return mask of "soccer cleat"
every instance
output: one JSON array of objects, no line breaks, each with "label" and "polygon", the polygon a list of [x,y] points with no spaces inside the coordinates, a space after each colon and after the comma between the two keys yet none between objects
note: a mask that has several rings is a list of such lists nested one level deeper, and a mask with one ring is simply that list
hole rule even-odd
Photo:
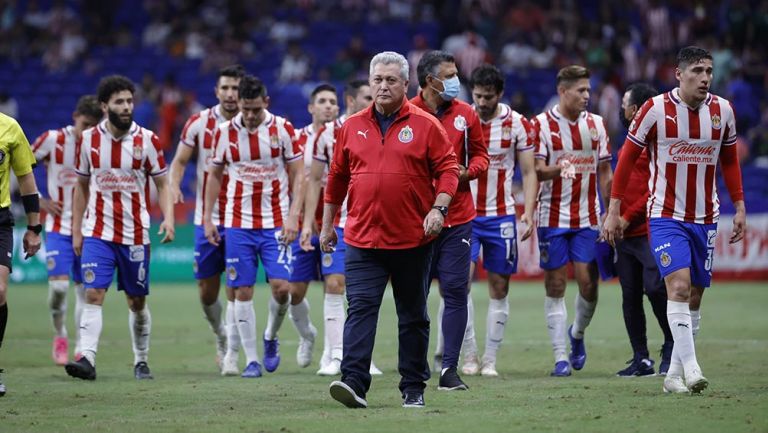
[{"label": "soccer cleat", "polygon": [[55,337],[53,341],[52,357],[56,365],[63,366],[67,364],[68,360],[68,341],[66,337]]},{"label": "soccer cleat", "polygon": [[620,377],[636,377],[653,376],[655,373],[653,367],[655,361],[644,358],[643,359],[633,358],[626,363],[630,365],[624,369],[619,371],[616,375]]},{"label": "soccer cleat", "polygon": [[223,369],[223,363],[226,356],[227,350],[227,340],[226,336],[222,337],[217,336],[216,363],[219,369]]},{"label": "soccer cleat", "polygon": [[689,389],[686,386],[681,376],[676,376],[668,375],[664,378],[663,385],[663,389],[664,393],[668,393],[685,394],[689,393]]},{"label": "soccer cleat", "polygon": [[480,369],[480,374],[485,377],[498,377],[499,375],[496,369],[496,363],[495,359],[484,358],[482,364],[481,371]]},{"label": "soccer cleat", "polygon": [[402,408],[424,408],[425,406],[423,393],[421,392],[411,391],[413,392],[407,392],[404,394]]},{"label": "soccer cleat", "polygon": [[155,379],[151,373],[147,363],[143,361],[136,363],[134,370],[134,375],[137,380],[148,380]]},{"label": "soccer cleat", "polygon": [[367,408],[367,402],[364,397],[359,395],[348,385],[342,381],[333,381],[329,387],[329,391],[332,398],[350,408]]},{"label": "soccer cleat", "polygon": [[550,374],[550,376],[555,377],[566,377],[571,375],[571,367],[568,361],[557,361],[554,368]]},{"label": "soccer cleat", "polygon": [[221,367],[221,376],[237,376],[240,372],[238,365],[238,355],[236,351],[232,356],[226,354],[222,360]]},{"label": "soccer cleat", "polygon": [[316,374],[320,376],[336,376],[341,374],[340,367],[341,361],[335,358],[330,360],[327,364],[319,369]]},{"label": "soccer cleat", "polygon": [[[2,377],[0,375],[0,397],[4,396],[6,393],[6,388],[2,381]],[[0,374],[2,374],[4,370],[2,369],[0,369]]]},{"label": "soccer cleat", "polygon": [[310,365],[312,358],[312,354],[314,346],[315,338],[317,334],[317,330],[314,326],[310,324],[310,329],[312,333],[311,339],[306,339],[300,336],[300,339],[297,351],[297,363],[299,367],[304,368]]},{"label": "soccer cleat", "polygon": [[246,366],[241,375],[242,378],[258,378],[262,376],[261,366],[258,362],[254,361]]},{"label": "soccer cleat", "polygon": [[264,367],[267,372],[274,372],[278,367],[280,362],[279,347],[279,343],[277,337],[273,340],[264,339]]},{"label": "soccer cleat", "polygon": [[440,377],[439,381],[438,390],[448,391],[469,390],[468,386],[462,381],[458,375],[456,367],[449,367],[443,371]]},{"label": "soccer cleat", "polygon": [[441,353],[435,353],[434,358],[432,369],[432,372],[438,374],[442,371],[442,361],[443,357]]},{"label": "soccer cleat", "polygon": [[464,363],[462,367],[462,373],[466,375],[477,375],[480,370],[480,364],[478,358],[476,354],[472,353],[465,356],[464,359]]},{"label": "soccer cleat", "polygon": [[708,387],[708,380],[703,376],[701,371],[695,368],[690,374],[686,374],[685,379],[688,391],[692,394],[698,394]]},{"label": "soccer cleat", "polygon": [[587,356],[586,350],[585,348],[584,339],[577,339],[573,337],[571,332],[573,326],[571,325],[568,330],[568,335],[570,339],[571,346],[571,350],[569,354],[569,358],[572,368],[576,370],[581,370],[584,366],[586,362]]},{"label": "soccer cleat", "polygon": [[96,380],[96,371],[95,367],[91,364],[85,356],[82,356],[78,361],[70,362],[65,365],[65,369],[68,375],[85,380]]},{"label": "soccer cleat", "polygon": [[666,376],[670,366],[671,362],[671,358],[673,346],[673,342],[665,342],[662,346],[660,353],[661,359],[658,372],[659,376]]},{"label": "soccer cleat", "polygon": [[369,374],[372,375],[383,375],[383,373],[371,360],[371,363],[369,369]]}]

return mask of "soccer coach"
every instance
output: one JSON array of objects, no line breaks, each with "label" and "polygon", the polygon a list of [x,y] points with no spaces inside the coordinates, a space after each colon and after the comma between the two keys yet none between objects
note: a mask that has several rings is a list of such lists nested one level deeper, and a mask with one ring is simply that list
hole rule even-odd
[{"label": "soccer coach", "polygon": [[331,384],[330,393],[333,398],[351,408],[367,408],[365,397],[371,382],[369,367],[374,344],[379,309],[387,283],[391,279],[398,320],[400,389],[404,407],[424,407],[423,393],[430,375],[427,359],[429,320],[427,313],[428,280],[431,258],[431,242],[442,229],[445,212],[457,188],[459,172],[456,157],[445,131],[434,116],[411,104],[405,96],[409,73],[408,61],[396,52],[381,52],[371,59],[369,80],[374,102],[372,106],[352,116],[343,124],[335,147],[327,184],[320,242],[323,252],[331,252],[337,240],[333,225],[334,217],[347,197],[348,220],[345,227],[348,316],[345,323],[343,343],[342,379]]}]

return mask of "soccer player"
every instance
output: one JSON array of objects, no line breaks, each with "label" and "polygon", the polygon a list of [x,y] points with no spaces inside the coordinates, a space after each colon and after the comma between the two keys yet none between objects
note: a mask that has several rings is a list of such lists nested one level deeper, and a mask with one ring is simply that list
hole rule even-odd
[{"label": "soccer player", "polygon": [[678,52],[676,76],[680,86],[644,103],[632,122],[617,168],[616,178],[604,227],[604,237],[613,244],[620,235],[620,204],[633,168],[642,151],[647,148],[650,153],[651,189],[648,212],[649,222],[650,246],[667,288],[667,317],[674,340],[672,360],[663,385],[664,392],[681,393],[699,393],[709,385],[696,358],[694,340],[699,328],[701,298],[705,288],[710,285],[719,207],[715,178],[716,167],[719,161],[726,184],[736,210],[730,242],[735,243],[743,239],[746,228],[746,212],[736,145],[735,115],[730,102],[709,92],[713,74],[712,55],[704,49],[692,46],[683,48]]},{"label": "soccer player", "polygon": [[[78,330],[83,307],[85,303],[85,292],[82,282],[80,257],[75,254],[72,245],[72,201],[78,176],[75,171],[77,162],[76,158],[83,131],[96,125],[104,115],[96,96],[86,95],[79,99],[72,117],[73,124],[60,129],[46,131],[34,141],[32,148],[37,161],[44,161],[46,165],[49,199],[40,199],[41,206],[46,212],[45,234],[47,266],[48,272],[48,301],[55,335],[53,340],[52,355],[55,364],[63,366],[69,361],[68,331],[66,327],[67,295],[70,277],[74,283],[76,297],[75,308],[75,323]],[[79,358],[79,330],[76,331],[75,358]]]},{"label": "soccer player", "polygon": [[523,227],[521,241],[529,239],[535,227],[533,221],[538,185],[535,168],[533,146],[529,137],[530,125],[527,119],[500,101],[504,90],[504,76],[496,67],[486,64],[474,69],[471,78],[471,90],[475,109],[479,116],[490,159],[488,171],[480,175],[476,182],[471,183],[477,214],[472,223],[472,259],[470,275],[474,272],[480,253],[481,245],[483,252],[483,266],[488,272],[488,279],[490,299],[486,324],[485,353],[479,361],[474,328],[474,310],[471,297],[468,297],[468,319],[464,342],[464,358],[463,373],[469,375],[480,373],[488,377],[498,376],[496,368],[496,354],[502,342],[509,311],[509,276],[517,271],[517,226],[512,181],[516,163],[520,166],[523,183],[524,210],[520,220]]},{"label": "soccer player", "polygon": [[[550,110],[535,117],[532,124],[535,147],[535,168],[540,185],[538,212],[540,264],[545,274],[545,314],[555,360],[552,376],[569,376],[572,368],[578,370],[583,368],[587,356],[584,341],[584,332],[591,320],[597,304],[598,289],[597,268],[594,262],[600,212],[597,192],[599,187],[603,198],[607,202],[612,177],[610,148],[603,118],[587,111],[591,87],[589,71],[584,67],[573,65],[561,69],[557,75],[557,88],[559,103]],[[566,329],[567,313],[564,299],[567,276],[566,263],[572,262],[579,289],[575,299],[575,320],[567,330],[571,345],[571,352],[566,357]]]},{"label": "soccer player", "polygon": [[[30,146],[24,133],[15,119],[4,114],[0,113],[0,349],[2,345],[8,318],[7,291],[9,276],[12,270],[13,232],[14,219],[10,209],[11,201],[10,187],[11,171],[16,175],[21,195],[21,199],[27,218],[27,230],[23,237],[23,247],[26,259],[37,253],[41,244],[40,235],[42,228],[39,218],[40,203],[36,183],[32,172],[35,165],[35,159]],[[0,396],[5,396],[6,388],[0,377]]]},{"label": "soccer player", "polygon": [[[646,214],[649,194],[648,183],[650,177],[648,152],[642,152],[633,169],[625,196],[621,203],[620,226],[623,232],[623,241],[616,243],[616,267],[622,289],[622,305],[624,321],[633,351],[633,357],[628,366],[616,374],[621,377],[649,376],[654,374],[653,361],[649,356],[646,333],[646,322],[643,304],[643,292],[647,295],[664,336],[664,342],[661,352],[662,359],[659,368],[659,375],[665,375],[669,367],[673,345],[673,339],[666,317],[666,289],[652,254],[648,241],[647,219]],[[659,93],[646,83],[637,83],[628,87],[623,97],[621,119],[627,128],[630,122],[644,102]],[[622,146],[619,155],[626,149]]]},{"label": "soccer player", "polygon": [[432,272],[438,278],[441,297],[440,321],[438,325],[443,335],[444,345],[438,390],[468,390],[467,386],[460,378],[457,371],[459,357],[467,320],[467,288],[469,284],[469,274],[471,253],[472,221],[476,215],[469,182],[487,171],[488,165],[488,153],[478,116],[469,104],[456,99],[460,89],[458,72],[453,55],[442,51],[429,51],[422,56],[417,67],[420,92],[411,101],[414,105],[434,115],[446,130],[459,164],[459,185],[449,208],[441,209],[445,219],[443,228],[434,244]]},{"label": "soccer player", "polygon": [[[341,126],[348,117],[370,106],[372,102],[371,90],[367,80],[353,80],[347,83],[344,93],[346,113],[334,121],[326,123],[317,134],[305,195],[304,212],[304,220],[300,241],[302,251],[310,251],[318,255],[325,286],[324,307],[324,348],[317,374],[323,376],[332,376],[339,375],[343,351],[343,334],[345,314],[344,305],[344,294],[346,283],[344,268],[344,255],[347,248],[342,236],[347,216],[347,209],[344,203],[334,219],[334,225],[338,238],[334,251],[327,253],[320,251],[316,225],[317,221],[316,215],[322,215],[323,206],[319,199],[322,188],[326,181],[327,173],[333,157],[334,147]],[[372,361],[368,372],[373,375],[382,375],[381,371]]]},{"label": "soccer player", "polygon": [[[237,88],[244,71],[241,65],[233,65],[220,70],[214,91],[219,104],[191,116],[187,121],[181,135],[180,142],[170,168],[170,184],[173,203],[182,203],[184,198],[180,188],[185,168],[197,150],[197,179],[194,223],[195,227],[195,248],[194,275],[198,282],[200,301],[206,318],[217,340],[217,359],[222,375],[239,375],[238,362],[239,335],[234,317],[234,291],[230,288],[225,289],[228,301],[224,323],[222,323],[222,307],[218,300],[221,281],[221,275],[225,268],[225,235],[223,230],[219,230],[222,239],[218,247],[212,246],[205,237],[203,224],[204,192],[208,177],[206,168],[213,155],[213,140],[217,126],[233,118],[238,113],[237,96]],[[222,226],[228,176],[225,170],[222,179],[222,187],[218,199],[211,204],[213,223],[221,228]]]},{"label": "soccer player", "polygon": [[[219,126],[216,132],[214,156],[208,169],[209,174],[205,192],[206,203],[211,203],[217,199],[221,186],[224,170],[228,169],[229,179],[223,224],[226,232],[225,254],[227,266],[227,283],[235,292],[234,313],[247,364],[241,376],[247,378],[260,377],[262,373],[256,346],[256,324],[252,298],[259,257],[264,265],[272,292],[267,325],[264,335],[264,368],[269,372],[276,371],[280,361],[277,334],[290,304],[290,288],[289,277],[292,270],[292,258],[288,246],[297,237],[298,219],[302,204],[303,170],[303,155],[290,122],[267,111],[269,99],[264,82],[253,76],[247,75],[242,77],[238,86],[238,101],[239,113],[231,120]],[[213,208],[205,206],[203,218],[206,238],[217,247],[222,239],[213,221]],[[289,185],[293,198],[289,207]]]},{"label": "soccer player", "polygon": [[133,97],[136,86],[124,76],[114,75],[101,79],[98,88],[98,99],[107,118],[94,127],[83,132],[76,171],[79,176],[72,207],[73,249],[80,256],[86,299],[79,325],[81,358],[65,365],[65,369],[70,376],[87,380],[96,380],[95,359],[102,326],[102,307],[106,293],[117,270],[118,289],[125,292],[129,308],[129,324],[134,355],[134,377],[141,380],[153,378],[147,363],[151,326],[151,314],[145,300],[150,288],[149,267],[150,250],[148,200],[148,178],[152,177],[158,193],[158,201],[164,217],[158,234],[164,234],[161,243],[171,242],[175,236],[173,210],[166,176],[167,168],[158,138],[154,133],[133,122]]}]

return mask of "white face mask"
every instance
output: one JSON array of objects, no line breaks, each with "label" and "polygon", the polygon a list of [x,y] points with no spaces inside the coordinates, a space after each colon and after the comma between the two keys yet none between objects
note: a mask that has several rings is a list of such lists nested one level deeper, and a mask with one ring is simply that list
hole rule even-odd
[{"label": "white face mask", "polygon": [[443,80],[433,76],[436,80],[441,82],[443,84],[444,90],[438,93],[444,101],[450,101],[456,98],[460,91],[460,81],[457,75],[449,79]]}]

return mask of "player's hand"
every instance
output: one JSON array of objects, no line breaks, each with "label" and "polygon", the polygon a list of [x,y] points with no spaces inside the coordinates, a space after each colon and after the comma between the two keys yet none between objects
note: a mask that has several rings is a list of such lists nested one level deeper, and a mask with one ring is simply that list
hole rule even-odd
[{"label": "player's hand", "polygon": [[159,228],[158,235],[165,233],[162,239],[161,238],[161,243],[168,243],[173,241],[175,237],[175,228],[173,223],[166,220],[164,220],[161,224]]},{"label": "player's hand", "polygon": [[459,182],[467,182],[469,181],[469,177],[467,168],[460,164],[459,165]]},{"label": "player's hand", "polygon": [[744,238],[746,230],[746,213],[743,211],[737,211],[735,217],[734,215],[732,233],[729,242],[731,245],[740,241]]},{"label": "player's hand", "polygon": [[624,219],[623,215],[622,217],[621,215],[619,218],[619,230],[621,230],[622,234],[628,228],[629,224],[630,224],[628,220]]},{"label": "player's hand", "polygon": [[28,259],[36,254],[40,248],[41,244],[41,239],[39,234],[37,234],[30,230],[27,230],[23,237],[23,249],[25,253],[25,260]]},{"label": "player's hand", "polygon": [[338,241],[338,237],[336,232],[333,226],[323,226],[320,233],[319,237],[320,247],[321,251],[325,253],[330,253],[334,252]]},{"label": "player's hand", "polygon": [[521,217],[520,222],[524,226],[524,230],[521,238],[521,242],[525,241],[531,237],[533,233],[535,226],[532,220],[531,216],[524,213]]},{"label": "player's hand", "polygon": [[445,218],[439,210],[435,209],[431,209],[424,219],[423,224],[424,232],[426,236],[437,236],[441,231],[443,227],[444,219]]},{"label": "player's hand", "polygon": [[61,202],[55,201],[48,199],[44,199],[40,198],[40,207],[48,214],[59,216],[62,215],[63,207]]},{"label": "player's hand", "polygon": [[206,222],[204,228],[206,238],[209,242],[211,244],[218,247],[221,241],[221,237],[218,231],[217,227],[210,222]]},{"label": "player's hand", "polygon": [[285,245],[289,245],[297,238],[298,234],[298,216],[294,215],[289,215],[282,229],[282,233],[280,237],[280,241]]},{"label": "player's hand", "polygon": [[72,244],[74,252],[77,256],[82,256],[83,239],[82,232],[73,230],[72,239]]},{"label": "player's hand", "polygon": [[182,192],[181,191],[179,186],[174,184],[173,182],[170,182],[170,187],[171,201],[173,204],[184,203],[184,197]]},{"label": "player's hand", "polygon": [[567,179],[575,179],[575,166],[573,166],[569,160],[563,159],[559,165],[561,170],[560,174],[562,178]]},{"label": "player's hand", "polygon": [[621,239],[623,235],[623,231],[620,229],[620,225],[619,220],[622,217],[608,213],[603,224],[601,238],[608,242],[611,246],[616,247],[616,241]]},{"label": "player's hand", "polygon": [[311,242],[313,232],[312,228],[304,227],[301,232],[300,239],[300,246],[303,251],[314,251],[315,249]]}]

